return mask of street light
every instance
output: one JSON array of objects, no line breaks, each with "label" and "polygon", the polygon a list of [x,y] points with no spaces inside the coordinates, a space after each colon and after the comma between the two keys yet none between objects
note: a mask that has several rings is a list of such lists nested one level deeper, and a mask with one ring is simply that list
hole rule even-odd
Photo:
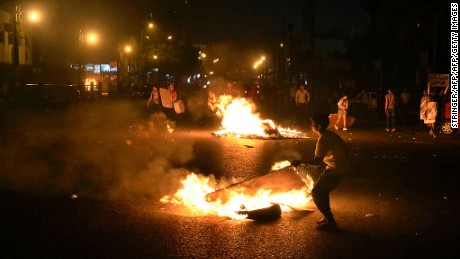
[{"label": "street light", "polygon": [[35,11],[30,11],[27,16],[28,16],[29,21],[34,22],[35,22],[39,21],[41,17],[40,18],[40,13],[39,13]]},{"label": "street light", "polygon": [[253,66],[254,70],[257,70],[259,66],[263,64],[264,66],[264,71],[263,69],[262,74],[258,75],[258,77],[259,79],[262,75],[262,79],[264,79],[263,77],[263,73],[265,73],[265,62],[266,58],[265,56],[261,56],[254,64]]},{"label": "street light", "polygon": [[82,53],[83,47],[85,44],[92,45],[97,43],[98,42],[98,38],[97,34],[93,32],[89,32],[85,34],[81,28],[79,31],[79,43],[78,47],[79,49],[78,58],[78,62],[79,78],[80,90],[85,90],[83,89],[84,85],[84,82],[82,76],[82,72],[84,65],[82,61]]},{"label": "street light", "polygon": [[261,56],[260,59],[255,62],[253,66],[254,69],[257,69],[265,60],[266,59],[265,56]]},{"label": "street light", "polygon": [[15,7],[15,11],[14,34],[14,43],[13,48],[14,58],[13,62],[16,68],[16,74],[15,82],[16,86],[19,86],[20,72],[20,53],[19,47],[20,45],[24,45],[24,48],[26,48],[25,44],[23,44],[22,43],[21,28],[22,18],[22,14],[24,13],[28,13],[28,17],[31,22],[37,22],[39,19],[39,13],[35,11],[23,11],[21,8],[19,1],[18,1]]},{"label": "street light", "polygon": [[127,44],[123,46],[119,42],[117,50],[118,53],[117,58],[117,91],[120,91],[123,81],[124,75],[125,70],[122,70],[124,66],[124,62],[122,62],[122,53],[124,53],[128,54],[132,53],[133,49],[131,45]]}]

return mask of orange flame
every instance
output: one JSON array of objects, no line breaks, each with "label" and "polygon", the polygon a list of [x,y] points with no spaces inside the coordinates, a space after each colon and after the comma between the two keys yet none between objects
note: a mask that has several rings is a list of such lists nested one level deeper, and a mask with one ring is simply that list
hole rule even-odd
[{"label": "orange flame", "polygon": [[[225,196],[229,198],[224,201],[220,199],[210,202],[206,200],[206,195],[218,190],[218,183],[214,183],[207,177],[191,173],[185,179],[181,181],[183,188],[178,190],[173,196],[165,196],[159,200],[163,203],[168,203],[185,206],[195,212],[228,217],[237,220],[246,218],[247,215],[239,213],[243,210],[249,211],[268,207],[274,204],[280,204],[283,211],[289,211],[295,208],[305,208],[311,199],[310,193],[313,186],[313,180],[308,176],[303,178],[306,185],[300,189],[294,189],[284,192],[278,192],[271,190],[259,189],[252,195],[245,193],[245,187],[233,189],[225,190]],[[287,160],[278,165],[273,166],[282,169],[281,166],[291,166]]]},{"label": "orange flame", "polygon": [[209,103],[210,108],[215,112],[218,117],[222,118],[222,125],[221,130],[213,133],[217,135],[228,135],[238,137],[252,137],[269,138],[274,137],[295,138],[308,138],[306,134],[299,131],[288,128],[284,128],[275,125],[274,121],[267,119],[261,119],[259,114],[255,112],[256,108],[254,104],[248,101],[244,98],[233,98],[229,95],[222,95],[215,100]]}]

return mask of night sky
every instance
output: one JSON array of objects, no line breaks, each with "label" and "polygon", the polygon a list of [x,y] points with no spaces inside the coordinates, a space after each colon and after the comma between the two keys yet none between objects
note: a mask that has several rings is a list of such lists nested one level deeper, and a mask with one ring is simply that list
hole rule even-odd
[{"label": "night sky", "polygon": [[[99,31],[101,39],[101,44],[92,56],[104,59],[109,55],[112,60],[118,42],[126,41],[131,36],[139,38],[141,27],[150,15],[158,26],[156,33],[160,35],[171,34],[190,38],[193,43],[200,44],[208,44],[212,42],[229,41],[236,41],[248,46],[257,45],[267,45],[278,40],[278,34],[283,20],[294,25],[294,30],[300,32],[302,25],[302,10],[305,0],[151,0],[38,0],[34,1],[21,1],[23,9],[37,8],[42,10],[45,19],[36,29],[39,35],[36,39],[48,46],[52,46],[60,57],[72,55],[71,45],[77,47],[79,29]],[[370,17],[354,0],[322,0],[316,2],[315,30],[323,31],[333,27],[348,31],[361,32],[369,29]]]}]

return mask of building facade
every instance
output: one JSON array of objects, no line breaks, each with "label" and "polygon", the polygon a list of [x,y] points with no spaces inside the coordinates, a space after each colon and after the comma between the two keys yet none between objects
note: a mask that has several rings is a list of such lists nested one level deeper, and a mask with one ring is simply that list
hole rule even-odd
[{"label": "building facade", "polygon": [[19,23],[16,33],[15,32],[15,13],[5,12],[7,11],[0,10],[0,63],[9,64],[14,65],[15,61],[14,52],[14,48],[15,40],[14,38],[17,33],[18,38],[17,45],[18,43],[19,65],[32,65],[32,41],[31,34],[27,32],[27,28]]}]

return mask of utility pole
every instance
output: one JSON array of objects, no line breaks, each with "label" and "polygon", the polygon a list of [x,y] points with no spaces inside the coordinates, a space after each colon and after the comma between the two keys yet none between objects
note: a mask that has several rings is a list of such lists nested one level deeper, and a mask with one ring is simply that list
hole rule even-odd
[{"label": "utility pole", "polygon": [[82,77],[82,67],[83,69],[82,60],[82,54],[83,40],[83,36],[82,29],[79,30],[78,50],[78,68],[79,76],[78,80],[80,89],[81,87],[80,91],[81,91],[85,90],[83,89],[84,87]]}]

